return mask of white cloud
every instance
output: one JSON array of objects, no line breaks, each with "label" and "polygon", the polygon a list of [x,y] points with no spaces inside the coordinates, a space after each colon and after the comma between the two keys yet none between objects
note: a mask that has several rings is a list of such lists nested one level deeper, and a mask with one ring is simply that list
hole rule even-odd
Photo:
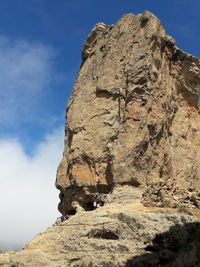
[{"label": "white cloud", "polygon": [[51,48],[41,44],[29,42],[25,40],[14,40],[1,36],[0,37],[0,124],[6,124],[29,120],[34,112],[34,111],[38,109],[38,103],[45,94],[45,89],[52,83],[53,71],[52,65],[54,56],[54,52]]},{"label": "white cloud", "polygon": [[56,169],[61,158],[63,149],[64,131],[62,128],[56,130],[52,133],[46,136],[44,140],[39,144],[33,156],[27,156],[18,140],[14,139],[10,140],[6,139],[0,141],[0,160],[1,164],[0,173],[0,183],[1,187],[0,200],[0,248],[7,249],[12,249],[21,247],[38,233],[44,230],[53,223],[58,216],[57,205],[59,201],[58,195],[59,191],[55,189],[55,183]]}]

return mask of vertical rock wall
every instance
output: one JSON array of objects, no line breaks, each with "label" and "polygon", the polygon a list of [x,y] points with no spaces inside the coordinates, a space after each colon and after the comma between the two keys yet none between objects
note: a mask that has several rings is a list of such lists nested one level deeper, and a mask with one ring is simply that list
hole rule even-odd
[{"label": "vertical rock wall", "polygon": [[132,187],[136,187],[144,192],[143,202],[147,204],[172,204],[178,201],[185,201],[183,197],[189,198],[193,197],[198,207],[198,191],[200,183],[200,116],[198,102],[198,95],[200,91],[200,61],[196,58],[183,52],[175,46],[175,42],[171,37],[167,36],[158,19],[152,14],[146,11],[142,14],[137,15],[129,14],[125,15],[114,25],[108,26],[102,23],[97,24],[90,33],[82,49],[82,61],[72,93],[67,105],[65,147],[62,160],[58,168],[56,185],[60,192],[61,201],[58,208],[62,213],[75,208],[75,201],[86,209],[86,203],[109,192],[117,185],[128,185]]}]

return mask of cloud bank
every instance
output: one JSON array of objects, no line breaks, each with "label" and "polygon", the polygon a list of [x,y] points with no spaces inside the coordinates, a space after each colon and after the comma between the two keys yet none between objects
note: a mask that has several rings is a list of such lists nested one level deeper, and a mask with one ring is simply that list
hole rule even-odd
[{"label": "cloud bank", "polygon": [[0,139],[0,160],[1,164],[0,173],[0,183],[1,187],[0,202],[0,247],[5,250],[18,249],[21,247],[31,239],[38,233],[44,230],[53,223],[58,216],[60,216],[57,210],[57,205],[59,201],[58,195],[59,191],[55,189],[55,183],[56,169],[61,158],[63,149],[64,131],[61,127],[45,137],[43,141],[39,143],[32,157],[28,156],[24,151],[22,146],[17,139]]},{"label": "cloud bank", "polygon": [[34,43],[24,40],[13,40],[4,36],[0,36],[0,94],[0,125],[7,126],[14,123],[18,123],[22,121],[27,121],[31,119],[40,106],[42,97],[45,96],[46,90],[51,84],[52,80],[55,75],[53,75],[53,62],[55,55],[55,53],[52,48],[38,43]]},{"label": "cloud bank", "polygon": [[[57,208],[59,200],[58,196],[59,192],[55,187],[56,170],[62,155],[64,129],[58,127],[59,121],[57,111],[51,103],[58,106],[59,102],[53,98],[59,85],[58,77],[63,76],[55,69],[55,49],[41,43],[24,40],[13,39],[5,36],[0,36],[0,219],[0,247],[4,250],[15,250],[20,248],[37,234],[52,224],[59,215]],[[51,133],[42,138],[49,130],[51,128]]]}]

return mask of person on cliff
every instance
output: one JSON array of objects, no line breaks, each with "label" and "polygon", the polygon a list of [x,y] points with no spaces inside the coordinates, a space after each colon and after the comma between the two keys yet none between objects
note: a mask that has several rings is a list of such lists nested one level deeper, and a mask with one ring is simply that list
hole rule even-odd
[{"label": "person on cliff", "polygon": [[94,209],[98,208],[97,207],[97,202],[95,201],[94,200],[93,205]]},{"label": "person on cliff", "polygon": [[68,220],[69,219],[69,215],[67,214],[65,214],[61,216],[61,220],[62,222]]},{"label": "person on cliff", "polygon": [[100,208],[98,207],[103,207],[104,205],[104,203],[102,202],[95,202],[93,203],[94,209]]}]

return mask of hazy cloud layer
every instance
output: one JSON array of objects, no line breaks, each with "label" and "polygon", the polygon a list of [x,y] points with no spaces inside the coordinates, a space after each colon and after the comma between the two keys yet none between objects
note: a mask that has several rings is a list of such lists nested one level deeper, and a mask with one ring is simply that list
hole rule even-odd
[{"label": "hazy cloud layer", "polygon": [[0,199],[0,248],[7,249],[12,249],[21,247],[36,234],[52,224],[59,215],[57,209],[57,205],[59,201],[58,197],[59,191],[55,189],[55,183],[56,169],[61,158],[63,147],[63,129],[59,129],[45,137],[45,138],[38,146],[32,158],[26,155],[20,143],[16,140],[0,140],[0,160],[1,164],[0,171],[0,186],[1,190]]},{"label": "hazy cloud layer", "polygon": [[46,87],[51,85],[53,74],[52,64],[54,56],[53,50],[49,47],[36,43],[31,43],[25,40],[13,40],[6,37],[0,36],[0,101],[0,125],[7,125],[22,121],[30,120],[35,111],[37,111]]}]

